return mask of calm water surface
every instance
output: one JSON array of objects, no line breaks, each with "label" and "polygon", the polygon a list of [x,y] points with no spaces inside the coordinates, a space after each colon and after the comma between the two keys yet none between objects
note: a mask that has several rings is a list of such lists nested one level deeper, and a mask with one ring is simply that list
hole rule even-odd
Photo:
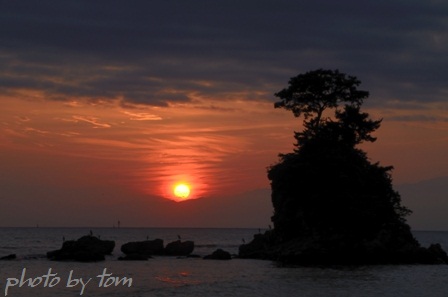
[{"label": "calm water surface", "polygon": [[[104,262],[92,263],[57,262],[48,261],[44,256],[47,251],[61,248],[62,238],[75,239],[89,233],[90,229],[70,228],[0,228],[0,256],[14,253],[18,255],[18,260],[0,262],[0,296],[4,296],[7,278],[19,278],[26,267],[25,279],[38,277],[47,274],[50,268],[61,278],[60,282],[52,288],[40,285],[33,288],[26,286],[9,288],[8,296],[80,296],[82,285],[67,287],[68,277],[72,271],[72,280],[80,278],[85,282],[90,279],[84,289],[83,296],[279,296],[444,296],[448,296],[448,266],[442,265],[433,266],[423,265],[377,266],[334,268],[283,268],[269,261],[234,259],[230,261],[208,261],[194,258],[180,259],[173,257],[160,257],[142,262],[123,262],[115,260],[121,254],[120,247],[124,242],[158,238],[164,239],[165,243],[176,240],[179,234],[183,240],[194,240],[197,246],[194,253],[203,256],[220,247],[235,254],[243,238],[248,242],[258,230],[248,229],[136,229],[127,228],[113,229],[92,229],[93,233],[104,239],[116,240],[114,255],[110,256]],[[416,232],[415,235],[424,246],[438,241],[448,251],[448,232]],[[132,279],[132,286],[112,285],[108,287],[99,287],[99,277],[105,268],[111,275],[107,277]]]}]

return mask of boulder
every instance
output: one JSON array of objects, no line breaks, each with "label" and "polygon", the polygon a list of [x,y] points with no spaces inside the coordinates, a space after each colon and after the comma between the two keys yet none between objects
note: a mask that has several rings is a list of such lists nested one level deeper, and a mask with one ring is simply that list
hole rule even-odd
[{"label": "boulder", "polygon": [[448,256],[446,252],[443,249],[440,244],[436,243],[438,244],[432,244],[427,248],[428,252],[432,255],[435,260],[435,262],[438,262],[442,264],[448,264]]},{"label": "boulder", "polygon": [[217,249],[211,254],[204,257],[203,259],[224,260],[230,260],[231,258],[231,254],[228,252],[221,249]]},{"label": "boulder", "polygon": [[187,256],[193,252],[194,248],[194,242],[192,241],[186,241],[182,242],[178,240],[167,244],[165,248],[165,253],[166,255],[175,256]]},{"label": "boulder", "polygon": [[131,242],[124,244],[121,246],[121,250],[124,254],[129,255],[139,255],[143,256],[158,255],[162,255],[164,252],[163,240],[161,239],[156,239],[152,240],[149,240],[137,242]]},{"label": "boulder", "polygon": [[0,260],[13,260],[17,258],[16,254],[11,254],[6,256],[0,257]]},{"label": "boulder", "polygon": [[105,260],[105,255],[110,255],[115,247],[115,241],[102,240],[96,237],[92,236],[83,236],[77,240],[73,240],[65,241],[61,249],[53,251],[47,252],[47,256],[50,260],[61,261],[68,260],[68,261],[91,262],[100,261]]},{"label": "boulder", "polygon": [[239,253],[238,257],[241,258],[264,259],[272,259],[273,257],[269,248],[271,245],[270,239],[270,235],[271,231],[268,231],[264,234],[254,234],[253,240],[246,244],[241,245],[239,248]]}]

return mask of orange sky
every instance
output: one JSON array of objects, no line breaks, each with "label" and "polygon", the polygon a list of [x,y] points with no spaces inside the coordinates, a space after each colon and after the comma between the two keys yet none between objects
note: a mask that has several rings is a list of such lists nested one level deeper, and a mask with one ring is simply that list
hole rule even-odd
[{"label": "orange sky", "polygon": [[[7,187],[3,186],[3,201],[14,201],[9,205],[17,209],[30,206],[51,208],[53,213],[74,211],[79,213],[69,222],[56,215],[50,216],[50,220],[42,220],[40,216],[46,215],[46,211],[29,213],[27,225],[39,221],[43,224],[82,225],[83,209],[106,210],[103,217],[86,219],[91,224],[106,225],[115,217],[134,225],[170,225],[164,218],[178,217],[182,209],[175,209],[164,217],[160,212],[167,212],[166,208],[157,209],[153,200],[159,197],[177,200],[173,193],[174,183],[185,182],[191,186],[191,198],[213,199],[217,197],[230,197],[254,190],[270,188],[265,168],[276,162],[278,153],[292,151],[293,130],[300,128],[300,121],[287,111],[274,109],[272,102],[244,100],[211,100],[157,107],[141,105],[123,107],[116,101],[99,102],[79,101],[53,101],[38,97],[22,96],[26,99],[2,95],[0,159]],[[379,161],[384,165],[394,165],[393,177],[395,183],[408,183],[448,175],[448,160],[445,156],[448,149],[448,122],[391,120],[414,116],[415,110],[396,109],[369,109],[373,117],[383,116],[384,120],[381,128],[376,132],[377,142],[363,146],[373,161]],[[265,226],[269,223],[270,207],[269,197],[267,193],[263,198],[264,209],[258,213]],[[435,117],[443,116],[444,106],[434,106],[426,111]],[[150,209],[162,217],[154,221],[144,217]],[[178,222],[187,225],[193,219],[189,217]],[[126,210],[125,204],[134,205],[137,209]],[[5,223],[15,224],[13,217]],[[201,221],[194,226],[205,224]]]},{"label": "orange sky", "polygon": [[[189,104],[174,104],[168,107],[156,107],[136,105],[131,108],[123,108],[116,102],[94,103],[74,101],[64,102],[43,100],[44,98],[23,99],[3,97],[1,114],[2,150],[20,159],[22,155],[31,154],[71,159],[80,159],[89,164],[88,172],[83,173],[102,183],[120,183],[136,191],[172,199],[172,187],[175,182],[184,181],[192,185],[192,198],[220,195],[229,195],[268,186],[264,168],[277,161],[277,153],[291,151],[293,142],[292,131],[300,128],[300,120],[295,118],[287,111],[274,109],[272,103],[260,101],[240,100],[197,102]],[[412,116],[414,110],[396,112],[383,110],[384,123],[377,134],[379,141],[365,146],[372,159],[396,166],[394,177],[398,183],[417,181],[448,174],[444,155],[447,148],[447,122],[416,122],[390,121],[387,117]],[[444,109],[436,106],[431,111],[432,116],[443,115]],[[52,168],[52,164],[40,164],[37,159],[35,166]],[[381,110],[372,110],[372,116],[381,117]],[[76,163],[68,170],[78,170]],[[108,176],[115,171],[115,177]]]},{"label": "orange sky", "polygon": [[[115,171],[117,175],[112,183],[121,183],[134,190],[143,192],[149,195],[173,198],[172,187],[175,182],[184,181],[192,185],[191,198],[214,195],[231,194],[267,186],[264,168],[276,160],[276,152],[292,147],[290,137],[294,120],[265,102],[243,102],[233,101],[225,102],[212,108],[205,104],[181,104],[165,107],[136,106],[132,108],[122,108],[115,102],[103,103],[45,101],[40,99],[26,100],[3,98],[2,121],[2,149],[18,155],[31,153],[69,158],[87,159],[92,168],[87,173],[97,180]],[[44,168],[53,164],[40,164]],[[107,179],[101,182],[109,183]]]},{"label": "orange sky", "polygon": [[[37,224],[51,226],[109,226],[118,219],[129,226],[266,226],[272,213],[266,168],[277,161],[277,154],[292,152],[293,131],[300,129],[301,120],[286,111],[273,108],[274,94],[286,86],[290,77],[319,68],[336,69],[362,80],[361,88],[371,93],[363,108],[375,118],[384,118],[381,128],[376,132],[377,142],[363,146],[372,160],[394,166],[393,177],[395,185],[448,177],[447,56],[448,44],[446,18],[440,11],[448,11],[448,6],[441,2],[407,3],[385,2],[323,1],[304,3],[292,1],[280,5],[276,2],[245,1],[235,6],[226,1],[167,2],[163,1],[136,1],[132,6],[122,3],[79,0],[75,6],[65,2],[48,4],[25,0],[4,2],[0,13],[0,27],[9,29],[0,32],[0,162],[1,166],[0,193],[1,213],[0,226],[27,226]],[[191,185],[190,202],[174,203],[173,187],[178,181]],[[432,205],[440,209],[448,209],[448,201],[442,200]],[[435,193],[442,196],[448,188]]]}]

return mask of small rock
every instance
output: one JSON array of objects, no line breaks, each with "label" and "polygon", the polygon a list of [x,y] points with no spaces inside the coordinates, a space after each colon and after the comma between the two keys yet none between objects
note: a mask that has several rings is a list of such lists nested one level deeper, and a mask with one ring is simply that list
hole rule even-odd
[{"label": "small rock", "polygon": [[16,254],[11,254],[6,256],[0,257],[0,260],[13,260],[17,258]]},{"label": "small rock", "polygon": [[205,256],[203,259],[223,260],[230,260],[231,258],[231,254],[228,252],[221,249],[217,249],[210,255]]},{"label": "small rock", "polygon": [[427,248],[428,252],[432,254],[436,260],[435,261],[445,264],[448,264],[448,256],[446,252],[443,249],[440,244],[436,243],[438,244],[432,244]]},{"label": "small rock", "polygon": [[124,254],[129,255],[134,255],[138,254],[143,256],[158,255],[162,255],[164,252],[163,240],[161,239],[155,239],[153,240],[149,240],[137,242],[131,242],[124,244],[121,246],[121,250]]}]

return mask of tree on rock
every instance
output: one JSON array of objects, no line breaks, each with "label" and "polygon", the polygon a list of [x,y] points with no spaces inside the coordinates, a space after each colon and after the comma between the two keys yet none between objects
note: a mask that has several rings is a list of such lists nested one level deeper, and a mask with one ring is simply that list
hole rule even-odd
[{"label": "tree on rock", "polygon": [[405,216],[409,211],[400,204],[400,195],[392,189],[390,173],[391,167],[383,167],[378,164],[371,164],[362,150],[355,146],[365,141],[372,142],[376,140],[371,134],[380,126],[381,120],[372,120],[367,113],[361,112],[361,105],[370,93],[358,89],[360,82],[356,77],[346,75],[337,71],[319,69],[299,75],[290,80],[289,87],[275,94],[280,100],[274,105],[292,111],[296,117],[304,115],[303,131],[295,133],[296,149],[294,153],[281,156],[281,161],[269,169],[268,176],[272,183],[272,197],[275,213],[272,219],[277,232],[287,238],[306,233],[330,234],[356,238],[371,239],[386,225],[402,225]]},{"label": "tree on rock", "polygon": [[[305,129],[301,132],[296,132],[297,146],[305,144],[309,140],[322,137],[329,137],[329,132],[335,137],[341,137],[340,141],[353,146],[364,141],[376,141],[370,134],[380,126],[381,121],[373,121],[368,119],[369,114],[360,112],[360,107],[369,95],[368,91],[358,90],[357,88],[361,82],[355,77],[346,75],[336,70],[324,70],[321,69],[301,74],[290,79],[288,87],[275,94],[281,100],[275,103],[275,108],[284,108],[293,112],[296,117],[304,116],[303,124]],[[334,118],[331,117],[332,110]],[[339,131],[331,131],[337,129]]]},{"label": "tree on rock", "polygon": [[[298,263],[378,263],[413,262],[424,253],[412,235],[405,218],[411,211],[401,205],[400,194],[393,189],[391,175],[392,166],[385,167],[369,161],[365,152],[357,147],[362,142],[373,142],[377,139],[371,134],[380,127],[381,120],[372,120],[367,113],[361,111],[362,102],[370,96],[367,91],[359,90],[360,81],[355,76],[348,76],[336,70],[327,70],[319,69],[291,78],[288,87],[275,94],[279,99],[274,106],[292,111],[295,117],[303,117],[303,129],[295,133],[296,147],[292,153],[280,155],[280,162],[268,168],[268,177],[271,181],[274,229],[263,236],[257,236],[251,244],[240,246],[240,256],[268,258]],[[412,260],[404,257],[412,254]]]}]

